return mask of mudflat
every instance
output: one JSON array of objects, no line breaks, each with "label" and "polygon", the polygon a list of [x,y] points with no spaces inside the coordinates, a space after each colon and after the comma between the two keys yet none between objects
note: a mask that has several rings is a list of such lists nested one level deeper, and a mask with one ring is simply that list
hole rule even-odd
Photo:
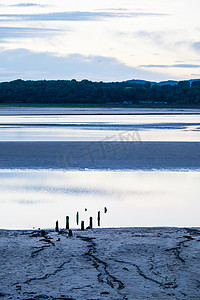
[{"label": "mudflat", "polygon": [[4,299],[132,299],[199,299],[199,284],[200,270],[199,266],[200,254],[200,230],[196,228],[112,228],[106,229],[77,230],[73,230],[73,236],[69,237],[67,229],[57,233],[52,230],[13,231],[0,230],[0,253],[1,257],[0,264],[0,296]]}]

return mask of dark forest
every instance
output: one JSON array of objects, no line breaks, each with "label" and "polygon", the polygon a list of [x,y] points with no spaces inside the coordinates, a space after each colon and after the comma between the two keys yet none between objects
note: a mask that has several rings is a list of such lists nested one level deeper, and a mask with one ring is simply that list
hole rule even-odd
[{"label": "dark forest", "polygon": [[200,81],[194,81],[191,83],[188,81],[181,81],[174,85],[167,84],[161,86],[157,84],[152,85],[150,82],[143,84],[128,82],[113,82],[109,83],[101,82],[94,82],[86,80],[78,81],[74,80],[55,80],[27,81],[19,80],[0,83],[0,104],[3,105],[9,104],[40,105],[44,104],[49,105],[112,105],[153,106],[157,105],[162,106],[200,107]]}]

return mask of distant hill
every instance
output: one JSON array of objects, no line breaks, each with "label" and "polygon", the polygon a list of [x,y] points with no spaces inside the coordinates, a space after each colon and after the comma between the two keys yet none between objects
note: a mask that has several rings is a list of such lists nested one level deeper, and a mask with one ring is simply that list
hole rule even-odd
[{"label": "distant hill", "polygon": [[[152,86],[156,84],[160,86],[169,85],[173,86],[178,84],[181,81],[167,80],[169,81],[153,82],[144,80],[136,79],[130,79],[132,80],[127,80],[126,82],[138,84],[143,84],[150,83],[151,85]],[[200,79],[191,79],[189,80],[182,80],[185,81],[189,81],[190,83],[190,84],[195,81],[200,81]]]},{"label": "distant hill", "polygon": [[195,81],[200,81],[200,79],[192,79],[188,81],[191,83],[190,84]]},{"label": "distant hill", "polygon": [[179,81],[169,80],[167,81],[162,81],[156,84],[160,85],[158,86],[169,85],[173,85],[171,86],[176,85],[177,85]]},{"label": "distant hill", "polygon": [[133,79],[131,80],[127,80],[126,82],[130,83],[139,84],[143,84],[150,83],[151,85],[152,86],[156,84],[157,84],[157,82],[153,82],[144,80],[137,79]]}]

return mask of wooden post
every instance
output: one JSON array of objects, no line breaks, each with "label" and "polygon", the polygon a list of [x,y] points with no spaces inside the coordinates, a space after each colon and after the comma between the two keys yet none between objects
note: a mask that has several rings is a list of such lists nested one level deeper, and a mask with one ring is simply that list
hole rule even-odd
[{"label": "wooden post", "polygon": [[98,226],[100,226],[100,211],[98,211],[98,215],[97,219],[98,223]]},{"label": "wooden post", "polygon": [[81,221],[81,230],[84,230],[84,221]]},{"label": "wooden post", "polygon": [[76,222],[78,226],[79,223],[79,212],[77,212],[76,215]]},{"label": "wooden post", "polygon": [[70,237],[73,236],[72,230],[70,228],[69,230],[69,235]]},{"label": "wooden post", "polygon": [[41,234],[44,238],[46,234],[45,230],[42,229],[41,232]]},{"label": "wooden post", "polygon": [[104,207],[104,213],[107,213],[107,209],[108,208]]},{"label": "wooden post", "polygon": [[69,229],[69,216],[66,216],[66,229]]},{"label": "wooden post", "polygon": [[60,232],[59,231],[58,221],[56,221],[56,227],[55,228],[56,232]]},{"label": "wooden post", "polygon": [[89,219],[89,225],[92,229],[93,227],[93,218],[91,216]]}]

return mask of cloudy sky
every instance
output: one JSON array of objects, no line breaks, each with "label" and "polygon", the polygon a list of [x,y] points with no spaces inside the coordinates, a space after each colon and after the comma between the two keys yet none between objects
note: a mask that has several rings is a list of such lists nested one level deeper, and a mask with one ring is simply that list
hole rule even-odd
[{"label": "cloudy sky", "polygon": [[23,2],[15,0],[0,1],[0,81],[8,81],[20,78],[25,79],[87,79],[95,81],[120,81],[130,79],[142,79],[156,81],[171,79],[180,80],[195,78],[200,78],[200,21],[199,14],[200,4],[199,0],[92,0],[35,0]]}]

